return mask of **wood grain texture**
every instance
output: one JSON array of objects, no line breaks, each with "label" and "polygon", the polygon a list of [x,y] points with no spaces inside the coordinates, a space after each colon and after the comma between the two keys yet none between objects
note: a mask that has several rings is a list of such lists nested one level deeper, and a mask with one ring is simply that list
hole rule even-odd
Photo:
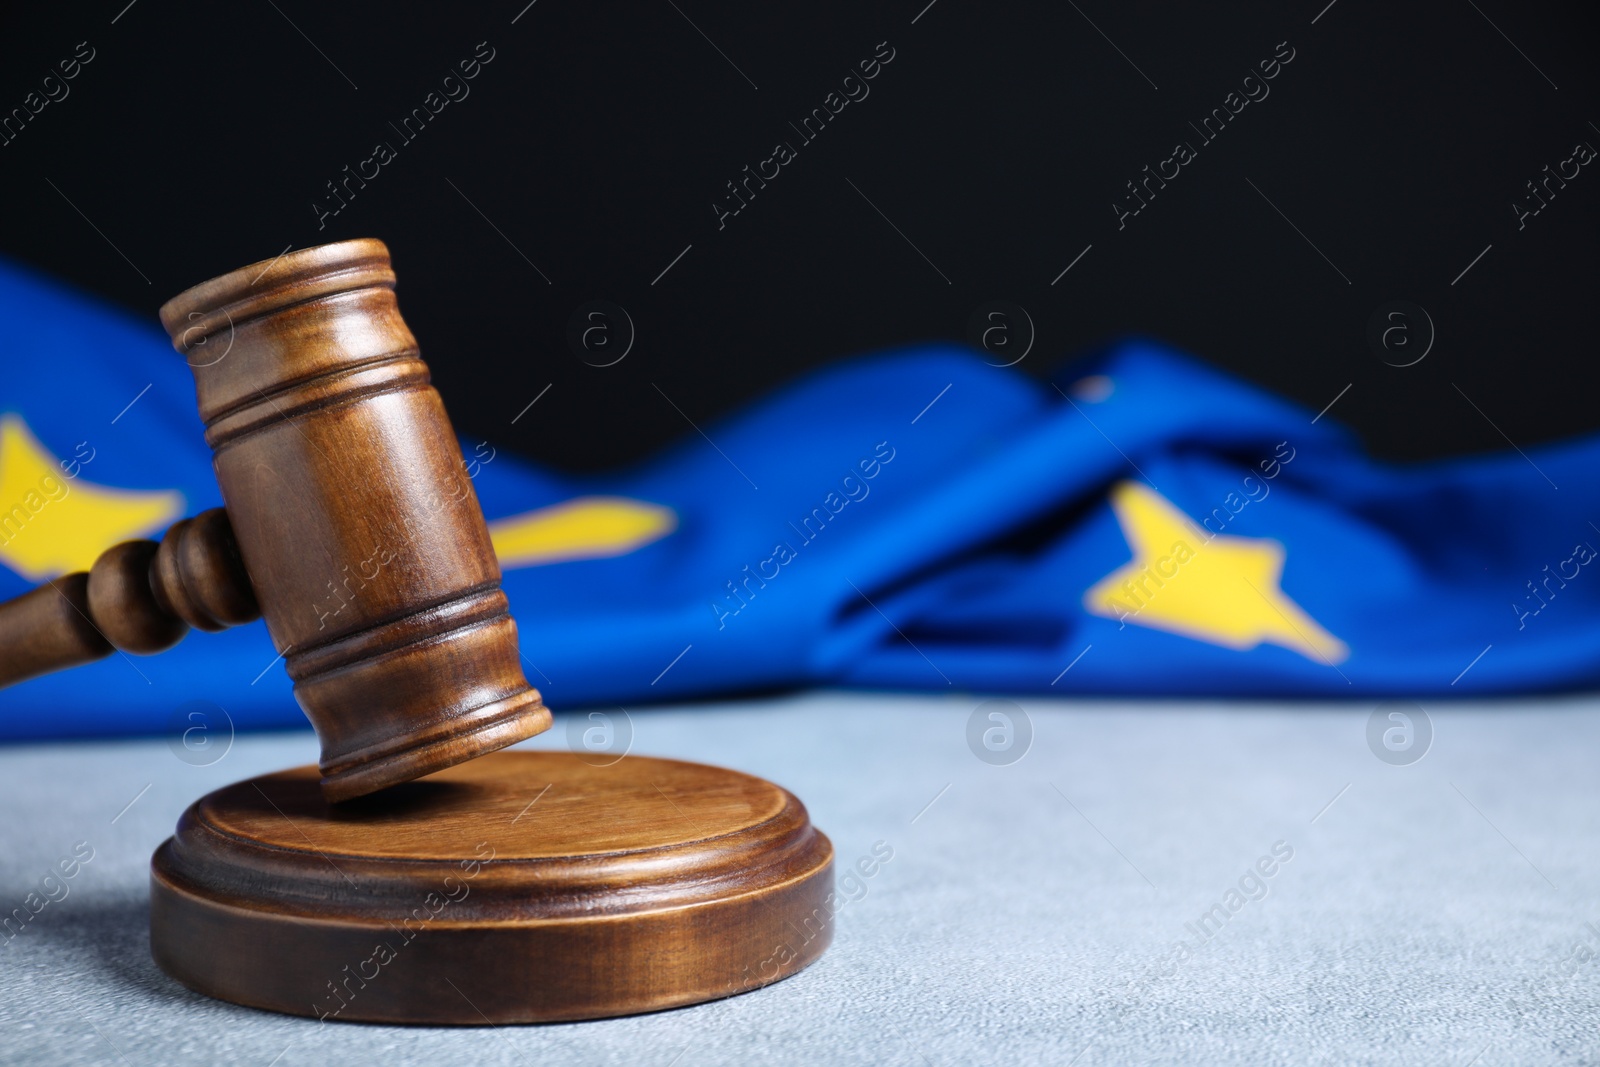
[{"label": "wood grain texture", "polygon": [[295,686],[295,695],[320,737],[323,790],[334,800],[361,795],[499,748],[548,728],[550,715],[522,673],[516,635],[487,528],[445,409],[398,308],[388,250],[377,240],[353,240],[302,250],[231,272],[180,294],[161,309],[161,319],[194,373],[200,410],[231,527],[263,617]]},{"label": "wood grain texture", "polygon": [[313,767],[283,772],[222,788],[194,804],[152,860],[151,952],[163,970],[196,991],[242,1004],[332,1020],[480,1025],[591,1018],[663,1009],[731,995],[789,976],[819,957],[833,937],[832,846],[792,794],[759,778],[704,765],[633,756],[600,768],[569,752],[499,752],[347,804],[326,804]]},{"label": "wood grain texture", "polygon": [[0,605],[0,687],[11,685],[36,676],[103,658],[115,650],[88,615],[88,573],[75,571]]}]

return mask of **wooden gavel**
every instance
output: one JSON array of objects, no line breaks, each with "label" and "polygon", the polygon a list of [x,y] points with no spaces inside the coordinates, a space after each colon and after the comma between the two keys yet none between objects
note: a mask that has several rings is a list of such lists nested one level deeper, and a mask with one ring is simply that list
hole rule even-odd
[{"label": "wooden gavel", "polygon": [[262,617],[294,683],[295,697],[320,736],[322,792],[332,802],[352,798],[462,762],[546,730],[552,718],[520,667],[517,636],[485,522],[445,409],[397,305],[389,253],[383,242],[368,239],[322,245],[242,268],[187,290],[161,307],[161,320],[195,375],[199,406],[225,506],[176,523],[160,541],[128,541],[106,550],[87,573],[69,574],[0,606],[0,686],[107,656],[114,649],[146,655],[173,647],[191,627],[212,632]]}]

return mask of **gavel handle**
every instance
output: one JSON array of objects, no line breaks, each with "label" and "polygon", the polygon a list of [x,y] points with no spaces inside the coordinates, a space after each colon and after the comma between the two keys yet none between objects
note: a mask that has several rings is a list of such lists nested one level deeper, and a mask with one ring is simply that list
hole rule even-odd
[{"label": "gavel handle", "polygon": [[159,543],[147,540],[122,542],[101,553],[89,571],[64,575],[0,606],[0,687],[102,658],[115,650],[140,654],[160,653],[178,643],[191,627],[212,632],[255,620],[261,614],[224,509],[212,509],[173,525]]}]

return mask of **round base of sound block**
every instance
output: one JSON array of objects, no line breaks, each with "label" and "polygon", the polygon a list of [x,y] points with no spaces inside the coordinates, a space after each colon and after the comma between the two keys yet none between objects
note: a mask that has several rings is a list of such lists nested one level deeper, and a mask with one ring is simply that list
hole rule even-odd
[{"label": "round base of sound block", "polygon": [[587,1019],[671,1008],[728,996],[786,978],[820,957],[833,933],[832,847],[795,796],[763,779],[698,763],[630,756],[604,767],[572,753],[501,751],[381,793],[336,805],[324,801],[315,766],[266,775],[217,790],[193,804],[151,861],[151,945],[161,969],[195,991],[240,1004],[326,1020],[479,1025]]}]

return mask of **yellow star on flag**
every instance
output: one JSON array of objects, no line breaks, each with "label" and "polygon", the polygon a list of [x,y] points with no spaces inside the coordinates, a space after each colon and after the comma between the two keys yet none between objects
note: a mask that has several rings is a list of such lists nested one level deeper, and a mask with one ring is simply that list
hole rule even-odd
[{"label": "yellow star on flag", "polygon": [[177,491],[142,491],[117,489],[91,484],[80,474],[69,478],[60,463],[31,433],[22,419],[10,413],[0,418],[0,564],[36,583],[70,571],[88,570],[100,552],[120,541],[146,536],[164,528],[182,514],[185,499]]},{"label": "yellow star on flag", "polygon": [[667,535],[677,526],[676,514],[668,508],[622,497],[584,496],[489,523],[492,542],[503,568],[519,568],[580,560],[616,557],[630,553]]},{"label": "yellow star on flag", "polygon": [[1134,558],[1099,581],[1085,593],[1083,604],[1090,613],[1241,651],[1269,642],[1331,666],[1348,658],[1348,646],[1330,633],[1283,592],[1279,584],[1285,559],[1284,545],[1271,539],[1209,534],[1152,489],[1136,482],[1121,482],[1111,490],[1110,501]]}]

